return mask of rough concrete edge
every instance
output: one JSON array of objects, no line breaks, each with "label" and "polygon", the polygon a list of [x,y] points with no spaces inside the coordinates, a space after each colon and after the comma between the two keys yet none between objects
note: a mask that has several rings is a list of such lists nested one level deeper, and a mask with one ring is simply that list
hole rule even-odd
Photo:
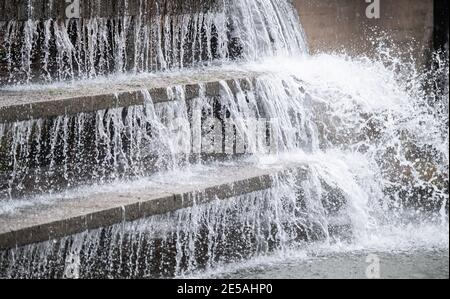
[{"label": "rough concrete edge", "polygon": [[[182,193],[163,196],[159,198],[141,199],[128,205],[116,207],[80,216],[75,216],[71,218],[35,226],[29,227],[15,231],[6,232],[0,234],[0,251],[9,249],[47,241],[60,239],[75,234],[110,226],[124,222],[128,222],[157,215],[161,215],[197,205],[205,204],[217,199],[224,200],[234,197],[258,191],[267,190],[274,186],[274,177],[295,169],[299,171],[300,167],[280,170],[254,177],[247,178],[230,183],[221,184],[205,188],[202,190],[192,190]],[[195,202],[191,199],[193,194],[197,195],[199,199]]]},{"label": "rough concrete edge", "polygon": [[[168,87],[149,88],[144,87],[130,91],[115,93],[108,93],[89,96],[73,97],[32,103],[7,106],[0,107],[0,123],[11,123],[36,119],[56,117],[66,115],[75,115],[81,113],[89,113],[114,108],[120,108],[143,105],[144,101],[142,94],[142,90],[148,90],[154,103],[161,103],[171,101],[168,97],[167,92],[167,88],[172,88],[177,85],[166,86]],[[206,96],[214,97],[220,95],[220,80],[214,81],[183,84],[178,85],[184,87],[186,94],[185,100],[188,101],[200,96],[200,89],[199,84],[204,84]],[[239,76],[232,79],[224,79],[229,83],[236,80],[240,81],[253,79],[249,76]]]}]

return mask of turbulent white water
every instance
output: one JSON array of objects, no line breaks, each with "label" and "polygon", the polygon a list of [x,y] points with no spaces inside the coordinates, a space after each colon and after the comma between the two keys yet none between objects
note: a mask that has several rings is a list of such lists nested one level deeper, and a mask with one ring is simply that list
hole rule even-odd
[{"label": "turbulent white water", "polygon": [[[192,159],[197,163],[202,153],[209,153],[211,142],[226,154],[246,153],[245,160],[262,168],[300,163],[308,166],[305,179],[292,174],[275,178],[274,188],[231,199],[225,202],[218,201],[173,213],[70,237],[57,243],[49,242],[5,252],[0,260],[5,270],[0,272],[0,276],[39,277],[55,276],[82,277],[145,277],[197,275],[200,268],[210,272],[231,271],[240,265],[263,263],[271,259],[307,256],[310,251],[407,250],[414,248],[448,248],[448,177],[449,173],[448,88],[432,89],[428,83],[448,72],[448,58],[430,73],[416,73],[413,63],[407,64],[383,54],[383,59],[355,58],[333,55],[306,55],[304,39],[293,8],[285,4],[277,6],[271,0],[245,0],[235,4],[233,36],[241,40],[244,63],[223,65],[222,70],[237,70],[260,74],[252,79],[220,82],[220,97],[207,97],[204,85],[200,85],[199,97],[187,101],[184,86],[168,87],[167,95],[171,102],[155,104],[148,91],[141,92],[145,102],[143,106],[99,111],[92,115],[62,116],[52,120],[40,120],[0,125],[0,140],[7,151],[1,151],[0,166],[7,170],[1,196],[6,207],[18,197],[27,202],[27,184],[41,186],[41,194],[55,188],[53,177],[57,177],[62,190],[69,188],[82,176],[101,183],[191,167]],[[233,129],[232,140],[220,137],[217,146],[215,136],[207,134],[217,129],[226,131],[229,123]],[[333,233],[333,221],[346,219],[344,233]],[[219,116],[220,123],[207,123],[207,116]],[[262,121],[263,129],[259,131],[251,119]],[[238,150],[243,139],[243,151]],[[225,61],[227,53],[218,60]]]}]

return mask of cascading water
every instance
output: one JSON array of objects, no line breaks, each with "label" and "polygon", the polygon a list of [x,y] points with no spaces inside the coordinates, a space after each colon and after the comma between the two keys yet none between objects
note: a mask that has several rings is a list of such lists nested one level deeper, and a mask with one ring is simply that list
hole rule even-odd
[{"label": "cascading water", "polygon": [[[61,29],[55,21],[47,21],[43,31],[31,20],[23,29],[13,22],[8,22],[5,38],[10,41],[22,34],[29,42],[22,44],[20,69],[13,58],[7,60],[11,67],[24,74],[25,82],[32,78],[29,57],[34,48],[33,36],[44,33],[44,45],[56,40],[59,47],[54,58],[43,56],[43,64],[58,56],[59,79],[96,76],[111,71],[124,71],[133,56],[132,70],[137,72],[168,68],[195,65],[183,58],[194,53],[206,53],[206,61],[216,60],[223,63],[220,69],[245,71],[259,74],[255,78],[220,82],[220,97],[207,96],[201,84],[198,98],[187,100],[183,86],[168,88],[166,93],[171,102],[154,104],[148,90],[141,91],[145,105],[70,116],[0,125],[0,165],[3,177],[0,198],[4,207],[0,213],[14,213],[14,200],[20,197],[29,205],[29,197],[72,188],[84,176],[87,182],[123,181],[131,177],[143,177],[168,170],[190,169],[204,150],[202,136],[216,126],[226,131],[226,124],[231,123],[234,133],[232,154],[236,154],[238,139],[245,140],[244,161],[263,167],[301,163],[307,165],[306,180],[293,173],[275,178],[274,188],[224,201],[217,201],[172,213],[69,237],[58,242],[48,242],[7,251],[0,257],[1,277],[164,277],[194,275],[200,268],[211,271],[248,260],[275,255],[292,256],[313,241],[331,250],[390,250],[429,246],[448,249],[448,144],[448,90],[433,90],[426,83],[448,72],[448,57],[439,64],[441,68],[430,73],[417,73],[411,64],[403,64],[379,49],[384,58],[374,59],[329,55],[309,56],[297,15],[288,1],[247,0],[224,2],[225,11],[178,16],[180,27],[169,17],[160,19],[155,26],[143,17],[114,22],[98,19],[81,20]],[[91,34],[91,39],[79,44],[70,42],[69,26]],[[131,53],[122,26],[134,29],[138,38]],[[334,218],[346,219],[347,233],[331,234]],[[265,120],[264,141],[255,131],[251,119]],[[239,51],[240,63],[229,63],[229,59],[233,51]],[[211,126],[204,120],[209,116],[219,118],[221,123]],[[183,42],[187,35],[192,42],[189,54]],[[267,138],[276,151],[267,153]],[[218,147],[227,148],[227,140],[225,136]],[[29,193],[29,185],[43,188]],[[168,32],[180,34],[167,39]],[[142,54],[155,51],[156,56]],[[156,51],[150,49],[156,40]],[[8,50],[7,58],[16,51]]]},{"label": "cascading water", "polygon": [[[134,16],[124,16],[111,19],[97,17],[71,20],[66,22],[57,19],[39,20],[30,19],[26,22],[12,21],[0,23],[0,28],[5,33],[0,49],[0,64],[10,76],[2,83],[28,83],[32,81],[42,81],[69,80],[77,78],[91,78],[112,73],[129,72],[144,72],[210,65],[215,61],[225,62],[231,59],[253,60],[262,56],[269,56],[275,54],[299,54],[304,52],[306,48],[296,15],[289,4],[278,5],[273,2],[255,0],[247,1],[227,0],[193,5],[195,12],[180,7],[176,12],[164,7],[172,1],[139,0],[139,13]],[[95,15],[97,5],[92,7],[91,14]],[[151,15],[145,13],[152,10]],[[287,19],[280,22],[281,18]]]},{"label": "cascading water", "polygon": [[[214,201],[213,203],[182,210],[173,213],[82,234],[67,238],[57,243],[50,242],[26,247],[5,253],[0,259],[6,276],[13,277],[27,276],[30,272],[35,277],[87,277],[91,278],[102,277],[118,278],[145,277],[167,277],[193,274],[200,268],[211,269],[233,262],[240,262],[252,257],[267,254],[275,250],[289,251],[300,247],[306,242],[320,239],[329,234],[328,229],[331,225],[324,219],[316,217],[320,211],[316,210],[316,202],[326,198],[326,188],[321,194],[317,194],[318,189],[310,187],[319,179],[312,171],[303,185],[296,188],[299,172],[292,172],[282,177],[274,176],[276,183],[273,189],[257,192],[223,201]],[[308,194],[307,203],[297,200],[304,193]],[[201,194],[192,194],[190,200],[198,201]],[[36,255],[35,250],[40,251],[43,255]]]}]

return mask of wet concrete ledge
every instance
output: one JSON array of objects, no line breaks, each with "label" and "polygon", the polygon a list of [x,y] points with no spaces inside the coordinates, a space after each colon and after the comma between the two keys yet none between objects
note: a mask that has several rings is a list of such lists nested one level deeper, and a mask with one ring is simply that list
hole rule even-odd
[{"label": "wet concrete ledge", "polygon": [[231,73],[223,72],[202,72],[204,73],[185,76],[161,76],[148,78],[142,77],[121,82],[89,83],[77,82],[77,83],[58,86],[35,86],[23,88],[19,86],[13,89],[9,88],[0,89],[0,123],[9,123],[44,118],[48,118],[65,115],[73,115],[81,113],[86,113],[113,108],[121,108],[144,104],[143,90],[148,90],[154,103],[160,103],[170,101],[167,90],[180,85],[185,91],[185,100],[191,100],[200,96],[202,84],[206,96],[211,97],[220,96],[221,81],[226,81],[231,87],[233,82],[240,82],[242,88],[246,89],[246,84],[256,77],[256,73],[235,72]]},{"label": "wet concrete ledge", "polygon": [[[274,186],[276,177],[290,171],[295,171],[299,177],[306,177],[306,166],[299,165],[275,169],[260,169],[252,166],[228,167],[223,167],[201,174],[205,181],[195,188],[190,182],[169,185],[171,193],[153,188],[144,188],[131,192],[106,192],[78,198],[62,200],[52,204],[37,204],[20,209],[12,214],[6,214],[0,215],[0,250],[8,249],[61,238],[83,232],[152,216],[164,214],[186,208],[207,203],[216,199],[223,200],[230,198],[268,189]],[[195,195],[195,204],[192,196]]]}]

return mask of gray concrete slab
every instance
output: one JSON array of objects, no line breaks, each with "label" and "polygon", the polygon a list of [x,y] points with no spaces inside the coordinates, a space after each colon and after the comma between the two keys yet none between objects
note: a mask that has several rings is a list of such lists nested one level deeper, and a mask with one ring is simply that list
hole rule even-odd
[{"label": "gray concrete slab", "polygon": [[[95,192],[90,195],[83,195],[69,199],[60,200],[49,204],[35,203],[19,209],[13,213],[0,215],[0,250],[56,239],[82,232],[108,226],[119,223],[162,214],[193,206],[195,204],[204,204],[216,199],[225,199],[267,189],[273,186],[275,176],[295,169],[300,176],[305,177],[302,173],[306,173],[307,169],[304,165],[281,166],[264,169],[249,165],[242,164],[241,166],[220,166],[209,168],[201,173],[197,174],[195,182],[188,178],[174,182],[154,182],[131,191],[121,191],[119,186],[117,191],[101,192]],[[193,193],[197,194],[196,203],[190,198]]]}]

